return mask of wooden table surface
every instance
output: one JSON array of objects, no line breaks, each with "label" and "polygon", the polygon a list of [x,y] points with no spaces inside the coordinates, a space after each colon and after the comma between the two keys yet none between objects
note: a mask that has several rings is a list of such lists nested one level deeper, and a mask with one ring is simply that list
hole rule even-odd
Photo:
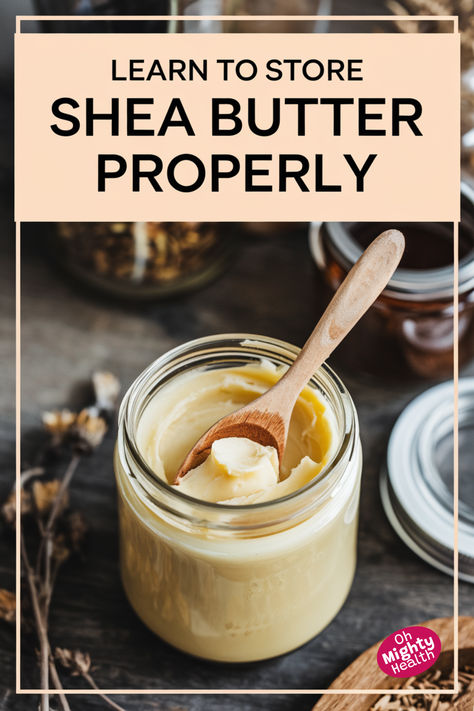
[{"label": "wooden table surface", "polygon": [[[364,456],[358,567],[351,593],[339,616],[314,640],[291,654],[270,661],[240,666],[218,665],[192,659],[168,647],[143,626],[128,605],[121,588],[117,560],[117,526],[115,488],[112,466],[113,430],[92,458],[82,463],[71,487],[72,506],[85,512],[90,526],[85,562],[68,562],[61,572],[52,605],[51,644],[91,652],[97,681],[104,688],[323,688],[364,649],[395,629],[430,618],[452,614],[452,580],[419,560],[397,537],[384,516],[378,493],[378,477],[392,423],[406,403],[425,385],[403,390],[363,384],[353,379],[346,380],[359,412]],[[218,281],[191,295],[170,301],[140,306],[123,305],[90,293],[57,270],[50,261],[44,242],[35,236],[22,238],[22,417],[24,462],[33,456],[43,409],[83,404],[81,386],[95,369],[109,369],[118,375],[125,388],[148,363],[168,349],[191,338],[227,331],[263,333],[301,345],[311,329],[320,306],[316,296],[316,272],[309,254],[306,233],[296,230],[284,236],[243,240],[238,259]],[[249,697],[120,697],[120,702],[128,709],[217,709],[309,709],[315,697],[297,696],[283,698],[264,695]],[[2,459],[0,496],[4,498],[11,483],[13,462],[12,391],[10,384],[1,382]],[[2,345],[11,340],[13,315],[11,285],[14,253],[4,244],[1,286],[8,311],[1,319]],[[0,538],[0,586],[13,586],[12,539],[6,534]],[[22,684],[27,689],[38,682],[32,637],[25,639],[22,657]],[[11,676],[13,633],[4,623],[0,625],[0,666]],[[32,698],[4,696],[3,709],[35,709]],[[103,708],[103,701],[93,697],[81,697],[72,708],[89,709]],[[461,584],[461,604],[467,613],[472,587]],[[81,682],[68,680],[75,687]]]},{"label": "wooden table surface", "polygon": [[[117,557],[117,521],[115,487],[112,468],[113,430],[94,457],[82,463],[71,488],[71,505],[85,512],[90,528],[85,560],[68,562],[61,571],[52,604],[51,641],[53,645],[91,652],[97,683],[103,688],[301,688],[324,688],[361,652],[382,637],[402,626],[452,614],[452,580],[418,559],[396,536],[386,519],[379,499],[378,480],[391,427],[402,408],[428,384],[407,388],[388,388],[345,378],[359,412],[364,458],[357,575],[347,601],[339,615],[317,638],[291,654],[266,662],[236,666],[211,664],[185,656],[160,641],[138,620],[126,601],[120,584]],[[44,242],[34,237],[24,237],[22,255],[22,405],[23,461],[32,457],[39,435],[43,410],[83,404],[83,385],[96,368],[116,372],[125,389],[148,363],[167,350],[191,338],[232,331],[262,333],[301,345],[311,330],[321,306],[317,298],[316,273],[309,254],[306,234],[295,229],[281,237],[243,240],[238,258],[219,280],[190,296],[145,306],[124,305],[89,293],[58,271],[49,260]],[[0,318],[0,346],[4,364],[0,372],[0,501],[8,495],[14,473],[14,390],[12,357],[14,344],[14,262],[13,229],[9,210],[1,211],[0,286],[3,309]],[[265,694],[249,696],[118,696],[113,698],[130,711],[238,711],[297,711],[312,708],[314,695],[274,696]],[[14,630],[0,621],[0,710],[23,711],[37,708],[36,697],[14,695]],[[7,531],[0,530],[0,587],[14,588],[14,540]],[[34,687],[38,682],[34,637],[25,637],[21,661],[23,688]],[[81,695],[69,698],[73,711],[107,708],[98,697]],[[460,584],[460,611],[472,615],[472,586]],[[81,687],[79,680],[63,677],[66,685]],[[361,13],[370,12],[372,3],[365,3]]]}]

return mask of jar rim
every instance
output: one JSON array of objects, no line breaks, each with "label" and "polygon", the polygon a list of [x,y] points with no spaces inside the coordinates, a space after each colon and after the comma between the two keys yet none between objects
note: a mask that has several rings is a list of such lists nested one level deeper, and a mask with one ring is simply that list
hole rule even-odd
[{"label": "jar rim", "polygon": [[[454,292],[454,268],[452,264],[441,267],[421,270],[401,268],[397,269],[383,292],[385,296],[398,299],[408,300],[414,296],[421,300],[446,299],[452,299]],[[323,226],[331,241],[331,251],[348,271],[361,255],[363,250],[342,222],[312,222],[310,228],[310,248],[313,256],[318,265],[322,263],[320,258],[319,233]],[[474,288],[474,244],[473,249],[459,261],[459,289],[461,293]],[[474,191],[467,182],[463,181],[461,185],[461,197],[471,217],[474,218]]]},{"label": "jar rim", "polygon": [[123,398],[119,413],[118,448],[123,448],[122,457],[128,454],[140,473],[138,479],[135,470],[134,477],[149,500],[173,514],[183,515],[182,511],[172,510],[176,506],[191,506],[201,512],[234,515],[264,511],[276,511],[281,507],[310,496],[312,503],[320,502],[321,498],[312,494],[321,493],[322,485],[326,483],[331,473],[340,469],[342,476],[345,468],[341,463],[349,458],[358,439],[358,425],[357,414],[352,400],[345,386],[333,370],[325,362],[313,376],[310,382],[325,395],[333,398],[330,403],[332,407],[336,404],[343,427],[338,428],[340,436],[331,458],[315,478],[303,487],[282,497],[266,501],[247,504],[229,504],[204,501],[186,494],[162,479],[154,472],[141,455],[134,436],[140,418],[150,400],[160,388],[183,371],[184,365],[197,360],[195,367],[203,366],[205,357],[216,356],[219,352],[226,356],[224,343],[228,350],[227,357],[250,355],[256,359],[262,357],[261,351],[267,353],[267,357],[278,365],[292,363],[301,349],[278,339],[252,334],[229,333],[191,340],[168,351],[151,363],[134,381]]}]

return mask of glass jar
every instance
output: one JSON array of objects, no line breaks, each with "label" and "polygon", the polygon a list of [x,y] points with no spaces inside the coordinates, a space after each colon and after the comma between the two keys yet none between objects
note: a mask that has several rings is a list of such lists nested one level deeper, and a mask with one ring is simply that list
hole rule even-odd
[{"label": "glass jar", "polygon": [[[204,32],[256,33],[281,32],[327,32],[328,23],[324,21],[316,21],[310,17],[318,14],[331,15],[332,0],[275,0],[270,4],[265,0],[170,0],[169,14],[181,16],[203,16],[202,19],[194,21],[186,19],[180,20],[169,19],[168,32],[182,31],[187,33]],[[228,19],[210,19],[205,16],[228,16]],[[232,19],[241,16],[256,17],[251,20]],[[272,16],[285,16],[284,20],[272,20]]]},{"label": "glass jar", "polygon": [[219,274],[228,262],[232,250],[233,236],[222,235],[219,224],[210,222],[76,222],[78,223],[57,223],[57,233],[52,245],[55,257],[75,276],[89,285],[118,296],[140,299],[166,297],[201,286]]},{"label": "glass jar", "polygon": [[[406,237],[406,250],[400,266],[379,298],[336,350],[332,358],[337,367],[347,374],[375,376],[396,381],[423,378],[439,379],[453,375],[454,295],[453,228],[451,223],[368,223],[312,223],[310,238],[310,247],[322,277],[318,281],[321,312],[364,249],[380,232],[390,228],[400,229]],[[459,232],[459,359],[461,367],[474,357],[474,192],[465,182],[462,186],[462,219]]]},{"label": "glass jar", "polygon": [[324,364],[309,382],[334,415],[336,444],[333,457],[319,475],[303,488],[280,499],[245,505],[217,504],[194,499],[166,483],[149,468],[137,447],[136,430],[149,401],[171,380],[196,369],[216,369],[261,362],[264,358],[278,365],[291,365],[300,349],[275,339],[249,335],[223,335],[192,341],[170,351],[151,364],[130,387],[121,405],[115,461],[119,506],[121,574],[128,600],[144,623],[165,641],[197,657],[226,662],[248,662],[276,656],[298,647],[319,633],[339,611],[351,587],[356,561],[356,545],[361,465],[362,459],[357,416],[351,397],[335,373]]}]

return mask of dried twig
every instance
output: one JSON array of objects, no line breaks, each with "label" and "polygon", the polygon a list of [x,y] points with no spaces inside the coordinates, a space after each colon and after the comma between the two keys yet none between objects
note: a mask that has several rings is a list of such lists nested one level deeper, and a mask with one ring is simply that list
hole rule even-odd
[{"label": "dried twig", "polygon": [[49,667],[50,675],[53,681],[55,687],[58,691],[58,696],[62,705],[63,711],[71,711],[66,695],[62,691],[63,687],[60,680],[54,661],[50,659]]},{"label": "dried twig", "polygon": [[125,711],[123,708],[106,695],[102,693],[93,678],[90,672],[91,668],[91,659],[89,654],[85,654],[77,650],[71,650],[60,648],[56,648],[55,653],[55,657],[65,668],[69,670],[72,676],[80,676],[85,679],[90,686],[99,692],[99,695],[106,703],[117,711]]},{"label": "dried twig", "polygon": [[[99,695],[106,703],[117,711],[125,711],[124,708],[119,705],[106,695],[100,692],[99,691]],[[86,679],[93,689],[99,690],[99,688],[89,673],[86,673],[82,675]]]},{"label": "dried twig", "polygon": [[[96,404],[76,414],[66,410],[44,413],[43,423],[50,440],[44,451],[53,451],[57,454],[65,450],[70,453],[69,463],[62,478],[45,481],[37,479],[46,473],[44,467],[37,467],[24,471],[20,479],[21,490],[20,495],[22,518],[33,515],[37,525],[40,537],[36,553],[36,564],[32,567],[22,526],[20,533],[22,561],[32,607],[34,622],[39,643],[40,681],[41,688],[49,691],[50,678],[56,691],[63,711],[71,711],[51,651],[48,633],[49,611],[56,578],[59,569],[72,553],[78,552],[86,530],[84,519],[79,512],[66,512],[69,500],[68,494],[71,481],[83,456],[90,454],[102,441],[107,429],[106,417],[113,411],[120,388],[117,378],[109,373],[95,373],[93,379]],[[15,614],[14,595],[0,589],[0,618],[11,622]],[[15,486],[0,511],[6,523],[14,528],[16,517],[16,493]],[[90,675],[90,657],[83,655],[89,662],[83,669],[82,676],[94,688],[98,688]],[[49,692],[41,695],[40,706],[41,711],[49,711]],[[104,695],[104,700],[118,711],[124,710]]]},{"label": "dried twig", "polygon": [[16,599],[14,593],[10,591],[4,589],[0,589],[0,619],[6,622],[12,623],[15,619],[16,613]]},{"label": "dried twig", "polygon": [[[40,645],[40,671],[41,669],[40,684],[42,689],[49,689],[49,678],[48,674],[50,650],[47,630],[41,609],[37,587],[36,577],[30,564],[26,548],[24,536],[20,532],[21,546],[21,555],[27,579],[33,610],[37,633]],[[48,711],[49,707],[49,698],[48,694],[41,694],[41,711]]]}]

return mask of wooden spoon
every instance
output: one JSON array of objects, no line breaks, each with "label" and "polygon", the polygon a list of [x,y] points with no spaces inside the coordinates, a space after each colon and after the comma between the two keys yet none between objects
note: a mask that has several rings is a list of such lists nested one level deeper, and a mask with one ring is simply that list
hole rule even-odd
[{"label": "wooden spoon", "polygon": [[197,466],[206,459],[215,440],[230,437],[246,437],[265,446],[274,446],[281,462],[287,439],[290,420],[295,403],[302,389],[317,370],[377,298],[389,281],[400,261],[405,243],[403,235],[398,230],[387,230],[376,238],[363,253],[340,286],[297,358],[282,378],[271,388],[261,396],[242,408],[221,419],[202,436],[185,458],[175,478],[175,485],[191,469]]}]

